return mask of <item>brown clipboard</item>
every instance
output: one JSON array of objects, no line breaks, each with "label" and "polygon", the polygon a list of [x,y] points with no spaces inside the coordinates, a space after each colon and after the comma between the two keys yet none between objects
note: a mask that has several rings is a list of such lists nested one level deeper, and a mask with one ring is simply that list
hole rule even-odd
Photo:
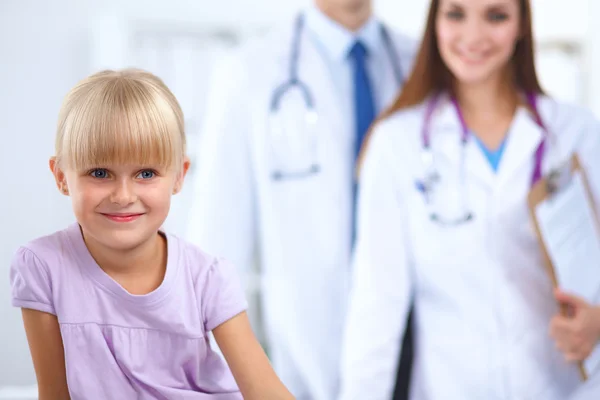
[{"label": "brown clipboard", "polygon": [[[575,173],[579,173],[581,176],[586,195],[591,204],[595,205],[586,174],[579,160],[577,154],[573,154],[569,160],[554,173],[540,179],[532,188],[528,196],[528,207],[538,241],[540,245],[545,266],[555,288],[558,286],[558,280],[547,249],[544,242],[536,215],[535,210],[537,206],[551,197],[555,192],[560,191],[563,185],[567,184]],[[579,362],[578,365],[581,377],[584,382],[589,378],[583,362]],[[594,205],[593,211],[597,225],[600,221],[598,211]],[[568,315],[568,309],[561,305],[561,315]]]}]

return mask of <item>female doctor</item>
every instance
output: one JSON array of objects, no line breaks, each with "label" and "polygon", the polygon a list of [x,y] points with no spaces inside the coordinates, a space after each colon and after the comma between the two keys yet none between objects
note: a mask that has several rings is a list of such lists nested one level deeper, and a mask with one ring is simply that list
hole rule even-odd
[{"label": "female doctor", "polygon": [[[412,74],[399,97],[374,129],[361,166],[357,246],[353,282],[342,359],[342,399],[384,400],[390,397],[397,360],[399,335],[403,332],[410,299],[415,298],[415,353],[409,398],[417,400],[513,399],[530,400],[565,400],[582,384],[575,361],[587,358],[600,339],[600,310],[566,293],[555,292],[543,264],[542,255],[530,218],[526,199],[532,183],[576,152],[585,168],[596,200],[600,199],[600,126],[589,112],[544,96],[537,80],[534,61],[529,0],[432,0],[425,32]],[[559,301],[575,308],[573,319],[561,318],[557,310]]]}]

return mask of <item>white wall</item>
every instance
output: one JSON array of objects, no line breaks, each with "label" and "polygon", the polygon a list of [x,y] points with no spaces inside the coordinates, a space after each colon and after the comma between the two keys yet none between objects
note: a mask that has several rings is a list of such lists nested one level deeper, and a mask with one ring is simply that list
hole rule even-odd
[{"label": "white wall", "polygon": [[19,313],[9,307],[8,263],[16,246],[31,238],[59,228],[71,219],[67,202],[53,190],[51,176],[47,167],[47,160],[52,151],[53,133],[61,97],[75,81],[87,72],[85,32],[85,4],[75,0],[51,1],[2,1],[0,8],[0,133],[0,179],[2,183],[0,201],[0,288],[0,385],[32,383],[32,372]]},{"label": "white wall", "polygon": [[[16,246],[35,237],[62,228],[72,220],[69,202],[54,189],[51,175],[47,167],[47,159],[51,154],[57,114],[63,96],[74,83],[91,72],[98,62],[98,52],[90,48],[92,28],[98,25],[98,17],[116,16],[118,21],[134,20],[188,27],[229,27],[233,29],[251,30],[269,25],[280,17],[290,14],[299,5],[307,4],[310,0],[134,0],[50,0],[0,0],[0,225],[3,229],[0,234],[0,385],[23,385],[35,382],[19,312],[9,307],[8,265]],[[587,0],[569,1],[569,9],[565,11],[564,0],[536,0],[536,29],[546,38],[553,36],[577,41],[584,40],[595,56],[586,56],[585,60],[594,60],[594,64],[586,64],[588,72],[600,63],[595,44],[587,33]],[[419,36],[428,0],[376,0],[376,8],[387,21],[414,36]],[[549,68],[543,69],[548,83],[559,82],[556,71]],[[560,60],[571,71],[570,61],[559,55],[547,60],[547,65],[555,64]],[[566,96],[579,96],[567,93],[572,84],[561,89]],[[600,88],[599,78],[589,79]],[[118,57],[116,50],[105,57]],[[600,10],[595,6],[595,12],[600,18]],[[104,32],[109,37],[116,32]]]}]

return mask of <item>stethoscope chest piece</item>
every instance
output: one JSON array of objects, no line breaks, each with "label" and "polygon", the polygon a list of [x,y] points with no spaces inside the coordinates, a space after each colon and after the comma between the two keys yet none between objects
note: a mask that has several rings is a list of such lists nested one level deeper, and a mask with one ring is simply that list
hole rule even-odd
[{"label": "stethoscope chest piece", "polygon": [[[318,136],[317,138],[319,117],[315,99],[310,87],[300,77],[299,64],[301,48],[301,36],[304,30],[304,15],[299,13],[294,27],[290,49],[288,78],[274,88],[269,105],[268,131],[271,136],[267,139],[270,143],[270,150],[275,154],[273,163],[271,176],[274,180],[281,181],[288,179],[298,179],[318,174],[321,170],[322,166],[319,161]],[[398,55],[392,41],[391,35],[382,24],[380,28],[385,47],[390,59],[398,86],[402,84],[404,78]],[[297,114],[298,109],[304,109],[303,114]],[[295,115],[289,115],[289,111],[295,111]],[[290,99],[291,104],[283,106]],[[296,103],[299,94],[300,104]]]},{"label": "stethoscope chest piece", "polygon": [[[461,167],[459,178],[457,196],[448,196],[452,192],[447,192],[445,196],[441,191],[440,186],[442,179],[438,169],[435,164],[435,157],[428,143],[423,146],[421,153],[421,162],[423,166],[423,178],[415,180],[416,188],[422,195],[426,205],[429,209],[429,218],[440,225],[447,226],[455,226],[474,220],[474,214],[466,208],[466,187],[464,171]],[[451,211],[450,216],[446,216],[447,211]],[[445,213],[439,213],[444,209]],[[463,145],[460,150],[464,149]]]}]

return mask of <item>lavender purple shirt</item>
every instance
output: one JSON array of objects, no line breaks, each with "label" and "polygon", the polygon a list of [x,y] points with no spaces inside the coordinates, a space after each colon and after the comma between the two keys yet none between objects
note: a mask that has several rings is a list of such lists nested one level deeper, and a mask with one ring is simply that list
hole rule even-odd
[{"label": "lavender purple shirt", "polygon": [[210,346],[207,333],[247,308],[245,297],[233,267],[225,261],[206,254],[192,245],[172,235],[167,234],[168,252],[167,266],[164,281],[156,290],[146,295],[131,295],[98,266],[86,248],[78,223],[64,230],[35,240],[17,250],[11,266],[12,302],[14,306],[38,310],[56,315],[59,322],[64,345],[68,385],[72,400],[83,399],[191,399],[232,400],[243,399],[226,363]]}]

